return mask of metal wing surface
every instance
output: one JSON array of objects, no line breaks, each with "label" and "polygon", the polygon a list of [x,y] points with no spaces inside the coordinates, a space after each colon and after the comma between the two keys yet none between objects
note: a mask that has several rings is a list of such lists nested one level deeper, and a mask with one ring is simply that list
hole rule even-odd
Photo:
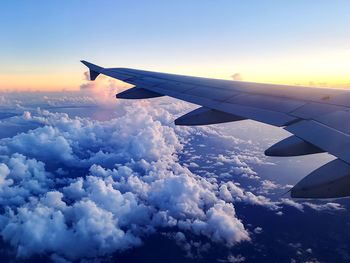
[{"label": "metal wing surface", "polygon": [[101,74],[132,84],[134,87],[116,95],[117,98],[132,99],[142,99],[158,97],[165,95],[199,105],[199,108],[182,116],[174,122],[178,125],[204,125],[249,119],[283,128],[292,134],[289,138],[283,140],[270,147],[264,153],[270,156],[294,156],[327,152],[338,158],[317,169],[303,179],[291,189],[291,196],[297,198],[336,198],[350,195],[350,90],[317,88],[269,84],[213,79],[179,75],[124,68],[104,68],[85,61],[81,62],[89,68],[91,81]]}]

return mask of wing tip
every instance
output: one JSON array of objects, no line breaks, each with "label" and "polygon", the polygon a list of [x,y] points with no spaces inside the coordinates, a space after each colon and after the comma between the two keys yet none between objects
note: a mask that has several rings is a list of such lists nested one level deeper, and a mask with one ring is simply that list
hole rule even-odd
[{"label": "wing tip", "polygon": [[92,80],[92,81],[96,79],[103,69],[103,67],[98,66],[85,60],[80,60],[81,63],[85,65],[85,66],[89,68],[90,76],[90,80]]}]

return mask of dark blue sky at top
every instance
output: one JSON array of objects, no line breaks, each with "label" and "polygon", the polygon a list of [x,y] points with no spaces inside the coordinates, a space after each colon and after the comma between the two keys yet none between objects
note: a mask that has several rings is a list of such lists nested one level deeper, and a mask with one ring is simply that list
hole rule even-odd
[{"label": "dark blue sky at top", "polygon": [[[239,70],[255,63],[278,59],[282,56],[286,61],[297,54],[307,56],[311,53],[320,56],[330,50],[341,50],[347,48],[349,23],[348,12],[350,5],[349,1],[270,1],[212,1],[208,0],[198,1],[155,1],[90,1],[15,1],[2,2],[0,13],[0,54],[2,58],[0,69],[3,74],[14,74],[19,73],[34,74],[54,72],[78,72],[81,68],[77,61],[84,58],[112,66],[119,65],[174,70],[180,71],[177,67],[195,67],[200,72],[209,72],[208,67]],[[200,71],[203,66],[206,70]]]}]

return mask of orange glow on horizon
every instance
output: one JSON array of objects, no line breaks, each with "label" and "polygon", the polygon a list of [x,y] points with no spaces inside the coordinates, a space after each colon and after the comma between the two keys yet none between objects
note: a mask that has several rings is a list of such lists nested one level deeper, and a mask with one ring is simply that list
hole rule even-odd
[{"label": "orange glow on horizon", "polygon": [[[200,68],[196,65],[186,67],[172,66],[162,69],[156,68],[148,69],[161,72],[203,77],[232,80],[232,74],[239,73],[242,77],[242,81],[278,84],[308,86],[339,88],[350,88],[350,65],[346,67],[334,67],[332,71],[325,69],[320,70],[320,68],[313,70],[308,67],[302,66],[298,69],[294,66],[296,65],[281,69],[278,65],[268,65],[264,68],[260,65],[251,66],[243,65],[237,71],[231,70],[235,67],[226,64],[221,67],[212,68],[208,66]],[[0,91],[44,91],[49,92],[66,90],[69,91],[76,91],[80,89],[80,85],[86,82],[83,74],[85,70],[74,72],[49,73],[45,74],[0,74]]]},{"label": "orange glow on horizon", "polygon": [[8,74],[6,75],[0,74],[0,91],[32,91],[30,92],[39,91],[45,91],[50,92],[66,90],[72,91],[79,90],[79,87],[83,82],[82,74],[71,74],[73,73],[65,74],[60,74],[45,74],[41,75],[37,74]]}]

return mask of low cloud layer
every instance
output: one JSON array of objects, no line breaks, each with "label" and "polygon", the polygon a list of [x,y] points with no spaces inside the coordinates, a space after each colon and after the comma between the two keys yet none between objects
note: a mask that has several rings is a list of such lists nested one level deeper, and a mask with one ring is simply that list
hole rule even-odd
[{"label": "low cloud layer", "polygon": [[[103,256],[142,245],[144,239],[148,236],[166,229],[181,244],[187,244],[187,234],[230,247],[242,242],[252,241],[252,235],[262,233],[262,227],[253,228],[251,232],[237,212],[235,205],[259,206],[275,213],[282,213],[283,206],[292,206],[302,212],[306,206],[317,211],[343,209],[339,204],[333,203],[318,205],[310,203],[297,203],[288,199],[274,201],[262,194],[280,187],[276,183],[266,180],[260,183],[260,194],[245,188],[226,176],[232,174],[251,180],[260,180],[250,163],[261,164],[265,161],[244,152],[213,156],[208,166],[230,165],[230,170],[225,174],[209,174],[201,177],[189,168],[204,169],[197,164],[194,155],[186,168],[179,160],[179,155],[192,136],[208,136],[219,132],[209,128],[180,128],[173,125],[174,115],[185,110],[187,106],[181,103],[155,107],[149,102],[140,101],[128,103],[113,103],[117,117],[107,121],[100,121],[89,118],[71,117],[64,113],[54,113],[48,110],[39,109],[28,111],[12,119],[23,122],[38,123],[40,127],[0,140],[0,202],[3,208],[0,217],[0,231],[2,238],[16,249],[17,256],[21,258],[39,254],[50,254],[53,260],[78,260]],[[87,105],[99,103],[93,95],[100,92],[97,86],[83,87],[82,98],[73,99]],[[45,97],[44,101],[51,101],[51,105],[66,105],[73,98],[64,98],[60,101]],[[236,138],[217,136],[222,140],[243,142]],[[231,256],[238,262],[245,261],[243,256]]]}]

